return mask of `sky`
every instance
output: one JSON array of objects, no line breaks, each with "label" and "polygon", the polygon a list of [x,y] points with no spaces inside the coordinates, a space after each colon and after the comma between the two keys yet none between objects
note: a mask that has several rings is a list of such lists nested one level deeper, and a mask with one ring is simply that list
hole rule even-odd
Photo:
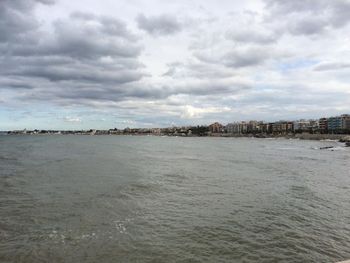
[{"label": "sky", "polygon": [[222,0],[177,0],[173,1],[155,0],[0,0],[0,130],[26,129],[101,129],[135,127],[167,127],[175,125],[202,125],[217,121],[227,123],[254,119],[268,121],[306,119],[350,113],[350,0],[250,0],[244,1]]}]

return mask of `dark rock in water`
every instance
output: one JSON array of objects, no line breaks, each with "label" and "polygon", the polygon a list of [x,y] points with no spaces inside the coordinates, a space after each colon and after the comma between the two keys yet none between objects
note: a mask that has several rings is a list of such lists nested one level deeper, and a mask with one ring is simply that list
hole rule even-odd
[{"label": "dark rock in water", "polygon": [[320,147],[320,150],[327,149],[331,149],[335,147],[333,146],[326,146],[324,147]]},{"label": "dark rock in water", "polygon": [[346,142],[345,145],[346,147],[350,147],[350,142]]},{"label": "dark rock in water", "polygon": [[[340,142],[345,143],[350,143],[350,136],[347,136],[342,138],[338,141]],[[349,146],[349,144],[346,145]]]},{"label": "dark rock in water", "polygon": [[267,138],[267,136],[263,134],[255,134],[254,137],[257,138]]}]

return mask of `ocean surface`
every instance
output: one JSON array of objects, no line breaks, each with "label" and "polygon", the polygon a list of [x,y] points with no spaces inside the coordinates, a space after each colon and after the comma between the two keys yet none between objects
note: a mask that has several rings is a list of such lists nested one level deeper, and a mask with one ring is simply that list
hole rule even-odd
[{"label": "ocean surface", "polygon": [[[334,262],[350,258],[350,148],[345,148],[339,143],[327,141],[309,141],[278,139],[224,138],[187,138],[140,136],[0,136],[0,262],[32,263],[45,262],[230,262]],[[332,145],[337,148],[322,150],[318,148]]]}]

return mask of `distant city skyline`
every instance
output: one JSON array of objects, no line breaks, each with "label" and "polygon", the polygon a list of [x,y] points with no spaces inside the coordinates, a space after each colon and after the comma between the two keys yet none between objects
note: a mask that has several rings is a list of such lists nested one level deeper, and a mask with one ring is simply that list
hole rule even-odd
[{"label": "distant city skyline", "polygon": [[118,131],[126,130],[130,129],[135,130],[153,130],[179,128],[210,127],[210,126],[217,127],[213,129],[219,130],[224,128],[225,130],[236,129],[232,127],[245,126],[260,127],[256,129],[263,133],[263,125],[268,131],[268,127],[279,126],[282,124],[287,124],[286,129],[291,124],[290,129],[301,131],[328,131],[332,132],[337,131],[342,131],[346,133],[350,132],[350,114],[343,114],[336,116],[325,116],[321,118],[297,119],[289,119],[271,121],[261,120],[252,120],[254,119],[246,120],[234,121],[226,123],[221,123],[217,121],[210,123],[198,124],[176,125],[174,124],[170,126],[136,127],[131,126],[121,127],[110,127],[98,129],[94,127],[85,128],[76,129],[78,128],[68,129],[46,129],[34,128],[28,129],[26,128],[22,129],[0,130],[0,132],[19,132],[34,131],[38,132],[43,131],[90,131],[94,130],[107,131],[113,130]]},{"label": "distant city skyline", "polygon": [[350,113],[350,0],[299,0],[289,1],[267,0],[232,1],[196,0],[160,1],[122,0],[80,1],[58,0],[1,0],[0,8],[0,130],[33,129],[101,129],[133,127],[162,127],[211,124],[216,121],[224,123],[248,120],[276,121],[281,120],[316,119]]}]

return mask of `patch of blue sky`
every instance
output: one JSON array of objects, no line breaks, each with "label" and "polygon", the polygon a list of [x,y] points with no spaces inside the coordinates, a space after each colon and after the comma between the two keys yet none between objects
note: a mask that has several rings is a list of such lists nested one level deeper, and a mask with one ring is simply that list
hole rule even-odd
[{"label": "patch of blue sky", "polygon": [[301,69],[309,68],[319,63],[320,62],[319,60],[307,59],[296,59],[286,62],[278,62],[274,65],[274,69],[282,73],[288,73],[289,71],[293,71]]}]

